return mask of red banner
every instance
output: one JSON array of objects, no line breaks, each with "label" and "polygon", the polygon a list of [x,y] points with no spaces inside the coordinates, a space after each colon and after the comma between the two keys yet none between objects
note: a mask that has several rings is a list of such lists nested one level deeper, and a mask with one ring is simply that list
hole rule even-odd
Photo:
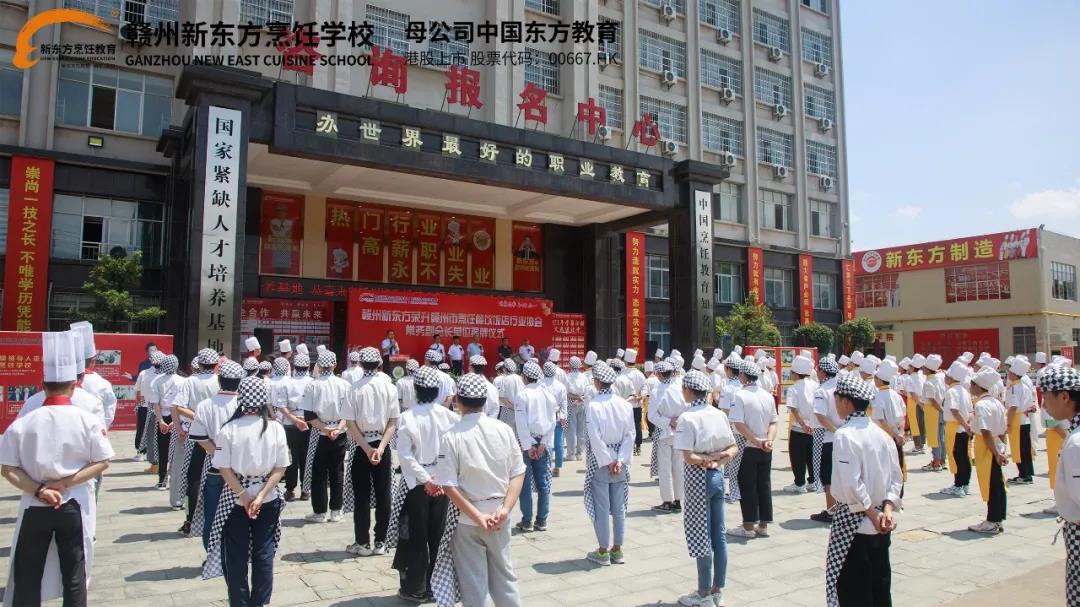
[{"label": "red banner", "polygon": [[626,346],[644,353],[645,347],[645,235],[640,232],[627,232],[625,245],[626,251],[625,271],[626,275],[625,290],[626,314]]},{"label": "red banner", "polygon": [[414,222],[415,238],[417,253],[417,270],[416,283],[426,285],[439,285],[441,280],[440,271],[441,226],[441,216],[437,214],[425,213],[416,213]]},{"label": "red banner", "polygon": [[855,299],[854,293],[855,291],[855,261],[846,259],[842,261],[842,277],[843,317],[844,320],[854,320],[856,312]]},{"label": "red banner", "polygon": [[543,291],[542,268],[542,260],[543,254],[541,229],[539,225],[514,222],[512,229],[512,250],[514,258],[513,273],[513,291],[538,292]]},{"label": "red banner", "polygon": [[385,227],[384,223],[385,211],[380,208],[363,205],[358,210],[358,224],[360,240],[357,274],[357,279],[367,281],[382,282],[384,278],[383,264],[384,256]]},{"label": "red banner", "polygon": [[274,345],[264,344],[264,350],[269,353],[275,350],[277,341],[288,338],[292,344],[305,343],[312,347],[316,345],[329,343],[331,334],[332,320],[332,302],[324,300],[244,298],[240,312],[241,320],[241,339],[252,336],[257,328],[269,329],[273,331]]},{"label": "red banner", "polygon": [[443,285],[453,287],[467,287],[469,275],[467,255],[469,245],[468,220],[460,217],[443,216],[444,250],[444,264]]},{"label": "red banner", "polygon": [[354,270],[353,257],[354,229],[356,208],[354,204],[328,202],[326,206],[325,238],[326,244],[326,259],[325,274],[326,278],[345,279],[352,279]]},{"label": "red banner", "polygon": [[584,314],[568,313],[552,313],[552,346],[560,351],[560,358],[559,365],[569,371],[569,357],[576,356],[583,359],[586,352],[586,318]]},{"label": "red banner", "polygon": [[495,272],[494,263],[495,239],[495,220],[487,218],[470,218],[469,225],[471,248],[471,262],[470,287],[475,288],[482,288],[493,289],[495,285],[494,276]]},{"label": "red banner", "polygon": [[804,326],[811,324],[814,318],[813,305],[812,271],[813,263],[811,255],[800,254],[799,257],[799,298],[800,324]]},{"label": "red banner", "polygon": [[300,272],[301,245],[303,232],[303,196],[264,192],[262,196],[261,204],[260,273],[298,276]]},{"label": "red banner", "polygon": [[[116,414],[111,430],[134,430],[136,423],[135,408],[137,404],[133,382],[138,375],[140,363],[146,359],[145,346],[153,341],[161,352],[172,353],[173,337],[165,335],[125,334],[111,334],[101,333],[93,336],[98,353],[95,371],[112,384],[118,400]],[[0,432],[4,431],[15,418],[27,398],[41,389],[43,371],[41,362],[42,346],[41,332],[0,332],[0,398],[4,404],[0,408]]]},{"label": "red banner", "polygon": [[552,342],[552,302],[546,299],[431,292],[397,291],[353,288],[349,290],[346,336],[348,348],[379,345],[387,330],[393,330],[401,348],[401,353],[421,361],[434,333],[444,336],[444,344],[449,344],[451,335],[461,336],[463,343],[470,341],[473,335],[478,336],[486,352],[497,352],[501,337],[507,337],[515,350],[525,338],[538,350]]},{"label": "red banner", "polygon": [[945,362],[954,360],[965,351],[976,352],[989,352],[994,358],[999,358],[999,331],[995,328],[987,329],[968,329],[917,331],[913,332],[913,343],[915,352],[940,354]]},{"label": "red banner", "polygon": [[15,156],[11,160],[10,196],[7,220],[8,224],[6,250],[2,324],[2,329],[24,331],[46,329],[48,275],[53,199],[54,164],[52,160]]},{"label": "red banner", "polygon": [[387,240],[389,251],[389,282],[411,284],[413,280],[413,258],[412,233],[413,218],[410,211],[386,210],[387,230]]},{"label": "red banner", "polygon": [[758,302],[763,304],[764,300],[764,263],[763,250],[758,247],[747,247],[747,257],[748,295],[752,294],[756,295]]},{"label": "red banner", "polygon": [[999,261],[1036,258],[1038,254],[1038,229],[1032,228],[1022,230],[941,241],[857,252],[853,254],[857,273],[861,275],[882,272],[898,272]]}]

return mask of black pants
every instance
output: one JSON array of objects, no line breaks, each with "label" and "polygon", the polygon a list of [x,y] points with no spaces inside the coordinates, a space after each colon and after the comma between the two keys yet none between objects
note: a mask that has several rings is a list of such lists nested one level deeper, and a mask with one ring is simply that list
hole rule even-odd
[{"label": "black pants", "polygon": [[891,607],[891,567],[889,553],[891,535],[872,535],[856,534],[848,552],[837,581],[837,596],[840,607]]},{"label": "black pants", "polygon": [[770,477],[772,454],[753,447],[747,446],[744,451],[738,474],[738,483],[741,496],[740,505],[744,524],[772,522],[773,515]]},{"label": "black pants", "polygon": [[449,500],[447,496],[431,497],[425,491],[423,485],[417,485],[407,493],[399,522],[400,536],[392,567],[401,573],[401,590],[406,593],[420,594],[430,589],[430,582],[438,553],[438,547],[445,528]]},{"label": "black pants", "polygon": [[1017,464],[1019,476],[1025,479],[1032,479],[1034,474],[1032,456],[1031,425],[1020,425],[1020,451]]},{"label": "black pants", "polygon": [[[159,484],[164,483],[168,473],[169,457],[169,446],[172,434],[171,431],[161,434],[159,426],[154,429],[156,433],[156,438],[158,449],[158,480]],[[171,415],[165,415],[159,420],[169,425],[172,420]]]},{"label": "black pants", "polygon": [[[391,509],[390,484],[392,473],[390,453],[388,449],[378,465],[373,465],[366,454],[359,447],[355,450],[351,474],[355,496],[355,508],[353,514],[355,542],[362,546],[370,543],[371,523],[371,512],[370,507],[372,484],[375,491],[375,543],[385,543]],[[368,444],[373,448],[377,448],[379,443],[376,441]]]},{"label": "black pants", "polygon": [[18,606],[41,605],[41,582],[49,549],[55,538],[59,560],[64,607],[87,606],[86,570],[83,530],[80,505],[75,499],[66,502],[58,509],[36,506],[25,509],[12,561],[12,574],[15,585],[12,604]]},{"label": "black pants", "polygon": [[811,463],[813,455],[813,439],[812,435],[792,430],[789,441],[789,454],[795,485],[802,487],[807,481],[807,475],[811,484],[815,482],[813,470]]},{"label": "black pants", "polygon": [[286,425],[285,430],[288,448],[290,453],[290,463],[285,472],[286,491],[294,491],[298,484],[302,485],[310,436],[308,431],[300,431],[295,425]]},{"label": "black pants", "polygon": [[343,502],[344,461],[347,444],[346,434],[340,434],[336,440],[331,440],[325,436],[320,436],[317,444],[312,467],[311,500],[313,511],[318,514],[324,514],[327,510],[327,488],[329,484],[329,510],[341,510]]},{"label": "black pants", "polygon": [[823,486],[827,487],[831,486],[832,465],[833,442],[823,442],[822,449],[821,460],[819,464],[820,481]]},{"label": "black pants", "polygon": [[919,433],[919,436],[913,436],[913,442],[916,448],[920,449],[923,448],[926,443],[926,432],[925,427],[924,412],[921,406],[916,405],[916,420]]},{"label": "black pants", "polygon": [[[898,460],[903,473],[905,463],[905,459],[903,447],[901,444],[897,444],[896,447],[898,455]],[[905,485],[902,485],[900,496],[902,498],[904,497]]]},{"label": "black pants", "polygon": [[[635,447],[640,447],[643,439],[641,422],[642,420],[642,407],[637,407],[633,409],[633,413],[635,433]],[[585,440],[588,440],[587,436]]]},{"label": "black pants", "polygon": [[987,504],[987,521],[992,522],[999,523],[1005,520],[1006,516],[1006,498],[1005,487],[1001,467],[995,460],[991,462],[989,485],[989,496]]},{"label": "black pants", "polygon": [[145,451],[141,447],[148,409],[147,407],[136,407],[136,414],[137,419],[136,424],[136,432],[134,440],[135,446],[137,453],[144,453]]},{"label": "black pants", "polygon": [[969,485],[971,477],[972,469],[969,453],[969,448],[970,434],[957,432],[952,455],[956,464],[956,472],[954,476],[954,486],[961,487]]},{"label": "black pants", "polygon": [[454,375],[458,376],[462,375],[463,369],[463,360],[451,360],[451,370]]},{"label": "black pants", "polygon": [[187,507],[186,522],[191,523],[197,503],[201,478],[202,469],[207,455],[206,451],[196,442],[193,446],[192,454],[189,467],[187,471],[187,487],[186,491],[187,501]]}]

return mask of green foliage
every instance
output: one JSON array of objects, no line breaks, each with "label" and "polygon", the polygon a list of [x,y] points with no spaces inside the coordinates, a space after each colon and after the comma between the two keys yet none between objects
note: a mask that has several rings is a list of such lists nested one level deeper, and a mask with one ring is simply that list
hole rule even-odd
[{"label": "green foliage", "polygon": [[872,322],[869,318],[862,317],[847,321],[838,326],[836,333],[838,343],[842,343],[845,351],[862,350],[869,348],[874,344],[876,336],[876,331]]},{"label": "green foliage", "polygon": [[134,323],[150,321],[165,315],[165,310],[158,307],[152,307],[136,310],[131,292],[139,286],[143,274],[142,253],[138,251],[131,256],[121,255],[108,255],[101,258],[98,263],[90,272],[88,281],[82,286],[85,292],[94,296],[95,300],[91,308],[83,312],[81,316],[93,323],[97,332],[131,332]]},{"label": "green foliage", "polygon": [[807,325],[797,327],[792,331],[797,345],[817,348],[819,357],[831,351],[834,341],[834,331],[827,325],[816,323],[812,323]]},{"label": "green foliage", "polygon": [[743,345],[766,346],[779,346],[781,342],[781,333],[774,323],[771,310],[766,306],[760,305],[755,294],[751,293],[743,303],[734,305],[727,318],[717,317],[716,322],[717,335],[721,338],[726,335],[730,335],[733,343]]}]

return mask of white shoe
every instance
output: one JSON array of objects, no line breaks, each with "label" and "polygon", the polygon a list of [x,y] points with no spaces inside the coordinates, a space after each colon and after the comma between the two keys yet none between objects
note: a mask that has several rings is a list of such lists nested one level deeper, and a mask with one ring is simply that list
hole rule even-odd
[{"label": "white shoe", "polygon": [[343,515],[341,510],[333,510],[330,514],[329,521],[334,523],[339,522],[343,519]]},{"label": "white shoe", "polygon": [[135,459],[136,462],[140,462],[145,461],[145,455],[141,453],[137,453],[134,459]]},{"label": "white shoe", "polygon": [[678,604],[687,607],[715,607],[714,596],[711,594],[704,596],[699,595],[697,591],[692,592],[683,596],[678,599]]},{"label": "white shoe", "polygon": [[319,523],[323,523],[327,522],[327,515],[324,513],[311,513],[306,516],[305,519],[308,522]]},{"label": "white shoe", "polygon": [[966,496],[970,496],[971,494],[971,490],[969,485],[966,485],[962,487],[963,495]]},{"label": "white shoe", "polygon": [[963,494],[962,489],[954,486],[949,486],[939,491],[940,494],[954,496],[962,496]]},{"label": "white shoe", "polygon": [[807,492],[805,485],[801,486],[794,484],[786,486],[782,489],[786,493],[798,495],[803,494]]},{"label": "white shoe", "polygon": [[363,547],[361,545],[354,543],[347,545],[345,551],[349,554],[357,556],[362,556],[361,551]]},{"label": "white shoe", "polygon": [[718,592],[713,594],[712,596],[715,607],[726,607],[723,595],[723,589],[720,589]]},{"label": "white shoe", "polygon": [[983,521],[982,523],[975,525],[969,526],[967,530],[974,532],[989,535],[996,535],[1004,531],[1000,524],[987,521]]},{"label": "white shoe", "polygon": [[749,539],[758,537],[754,530],[748,530],[741,526],[737,526],[727,530],[727,535],[732,537]]}]

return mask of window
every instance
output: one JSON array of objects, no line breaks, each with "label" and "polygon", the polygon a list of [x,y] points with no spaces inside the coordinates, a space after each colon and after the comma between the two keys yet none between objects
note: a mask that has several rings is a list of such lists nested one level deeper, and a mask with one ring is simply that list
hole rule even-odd
[{"label": "window", "polygon": [[[178,0],[111,0],[65,0],[64,7],[84,10],[109,21],[120,21],[122,12],[122,21],[129,23],[142,23],[175,22],[179,20],[179,13]],[[287,20],[291,22],[291,9]]]},{"label": "window", "polygon": [[1051,262],[1052,297],[1056,299],[1077,301],[1076,266],[1057,262]]},{"label": "window", "polygon": [[1080,328],[1072,328],[1072,339],[1075,345],[1080,345]]},{"label": "window", "polygon": [[777,47],[786,52],[790,51],[789,40],[789,24],[787,19],[773,15],[759,9],[754,8],[753,16],[754,40],[767,46]]},{"label": "window", "polygon": [[722,182],[719,187],[719,192],[714,194],[714,215],[717,220],[739,223],[743,223],[742,214],[742,187],[737,184],[726,182]]},{"label": "window", "polygon": [[607,125],[613,128],[623,128],[623,90],[600,84],[599,91],[599,105],[605,109]]},{"label": "window", "polygon": [[802,5],[827,14],[829,13],[829,4],[830,0],[801,0]]},{"label": "window", "polygon": [[651,115],[654,121],[659,122],[661,135],[664,139],[671,139],[684,144],[687,142],[687,111],[685,107],[668,102],[642,96],[640,96],[640,114],[643,115],[647,113]]},{"label": "window", "polygon": [[793,296],[794,274],[792,270],[773,268],[766,267],[764,271],[765,289],[765,304],[773,308],[793,308],[792,298]]},{"label": "window", "polygon": [[171,122],[172,79],[118,69],[107,66],[61,62],[56,103],[57,122],[61,124],[92,127],[157,137]]},{"label": "window", "polygon": [[371,25],[373,32],[370,40],[372,45],[385,49],[390,48],[396,55],[405,55],[409,50],[409,43],[406,37],[405,31],[410,18],[407,14],[389,10],[378,6],[366,5],[366,21]]},{"label": "window", "polygon": [[1009,262],[996,263],[982,264],[950,268],[944,269],[945,283],[946,303],[978,301],[1002,300],[1011,298]]},{"label": "window", "polygon": [[792,208],[792,198],[790,194],[763,189],[759,189],[759,201],[762,211],[762,226],[768,228],[779,230],[793,231]]},{"label": "window", "polygon": [[781,165],[793,169],[793,145],[792,136],[767,129],[758,126],[758,162],[774,165]]},{"label": "window", "polygon": [[669,280],[668,257],[660,255],[646,255],[646,265],[648,282],[646,296],[650,299],[669,299],[670,294],[669,285]]},{"label": "window", "polygon": [[855,277],[855,298],[856,308],[898,307],[900,303],[898,284],[898,273],[880,274]]},{"label": "window", "polygon": [[717,263],[715,278],[716,282],[715,286],[716,290],[716,303],[723,304],[734,304],[743,302],[742,286],[743,282],[741,263]]},{"label": "window", "polygon": [[838,300],[837,295],[837,275],[812,272],[813,304],[814,309],[823,310],[831,310],[836,309]]},{"label": "window", "polygon": [[9,190],[5,188],[0,188],[0,255],[6,254],[6,241],[8,226],[9,194]]},{"label": "window", "polygon": [[[48,331],[68,331],[71,323],[86,319],[86,312],[94,305],[94,296],[78,292],[53,291],[49,296],[48,316]],[[131,324],[130,330],[135,333],[152,334],[159,333],[159,319],[155,319]],[[161,305],[160,298],[134,294],[133,299],[135,311]]]},{"label": "window", "polygon": [[254,24],[263,24],[273,22],[287,23],[291,26],[293,21],[294,7],[294,0],[241,0],[240,13],[240,23],[250,22]]},{"label": "window", "polygon": [[699,0],[699,17],[702,22],[713,26],[719,29],[725,29],[734,34],[740,34],[740,9],[738,0]]},{"label": "window", "polygon": [[551,53],[531,48],[527,49],[528,58],[524,68],[525,82],[538,86],[552,95],[560,95],[560,89],[559,66],[551,62]]},{"label": "window", "polygon": [[702,84],[718,89],[729,88],[737,95],[742,95],[742,62],[702,48],[701,57],[700,76]]},{"label": "window", "polygon": [[835,98],[833,92],[823,88],[808,84],[804,84],[804,113],[808,116],[819,119],[824,118],[828,118],[835,123],[836,118],[835,107]]},{"label": "window", "polygon": [[670,351],[670,323],[668,317],[650,317],[647,319],[646,336],[646,340],[656,342],[656,347],[665,351]]},{"label": "window", "polygon": [[830,202],[812,199],[808,200],[810,205],[811,235],[832,238],[838,238],[836,205]]},{"label": "window", "polygon": [[703,113],[703,124],[704,146],[706,150],[717,152],[730,152],[738,156],[743,156],[743,127],[741,122],[707,113]]},{"label": "window", "polygon": [[790,78],[764,69],[755,67],[754,91],[756,101],[771,105],[783,105],[791,109],[792,103],[792,83]]},{"label": "window", "polygon": [[145,265],[161,265],[163,227],[162,229],[163,208],[161,204],[57,194],[55,198],[52,233],[52,256],[60,259],[95,260],[118,247],[127,252],[142,250]]},{"label": "window", "polygon": [[780,334],[782,346],[794,346],[795,344],[794,331],[795,325],[785,324],[776,324]]},{"label": "window", "polygon": [[23,71],[15,68],[12,64],[13,53],[10,49],[0,48],[0,115],[17,116],[21,115],[21,100],[23,77]]},{"label": "window", "polygon": [[802,55],[805,60],[817,64],[824,64],[832,67],[833,62],[832,55],[832,42],[831,37],[813,30],[805,28],[801,28],[802,40]]},{"label": "window", "polygon": [[1013,348],[1012,352],[1018,354],[1022,353],[1029,354],[1036,352],[1036,338],[1035,327],[1031,326],[1024,326],[1022,327],[1013,327]]},{"label": "window", "polygon": [[837,160],[835,147],[813,141],[806,140],[807,169],[808,173],[816,175],[827,175],[835,179],[837,176]]},{"label": "window", "polygon": [[448,67],[455,64],[460,66],[469,67],[470,52],[470,48],[467,42],[448,39],[446,40],[431,40],[428,44],[428,60],[431,65],[442,67]]},{"label": "window", "polygon": [[556,16],[560,15],[560,0],[526,0],[525,7],[528,9]]},{"label": "window", "polygon": [[674,72],[678,77],[685,78],[686,74],[685,68],[686,52],[685,43],[660,35],[644,29],[639,29],[639,67],[658,72],[669,70]]},{"label": "window", "polygon": [[608,42],[606,48],[607,51],[617,57],[620,63],[623,61],[622,56],[622,28],[621,23],[617,20],[605,17],[601,17],[598,21],[602,22],[615,24],[614,27],[617,34],[614,42]]},{"label": "window", "polygon": [[[685,14],[685,0],[674,0],[675,7],[678,14]],[[659,8],[667,0],[645,0],[646,4]]]}]

